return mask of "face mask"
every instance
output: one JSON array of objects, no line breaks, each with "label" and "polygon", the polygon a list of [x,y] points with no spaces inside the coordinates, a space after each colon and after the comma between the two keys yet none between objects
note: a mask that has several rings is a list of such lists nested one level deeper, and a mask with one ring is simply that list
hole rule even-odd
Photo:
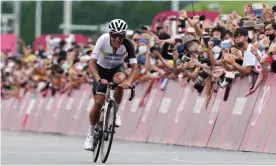
[{"label": "face mask", "polygon": [[262,39],[259,43],[260,47],[263,47],[264,49],[264,44]]},{"label": "face mask", "polygon": [[215,46],[215,48],[214,46],[212,50],[214,53],[215,60],[216,59],[218,59],[221,51],[222,50],[219,46]]},{"label": "face mask", "polygon": [[8,65],[9,68],[11,68],[16,64],[13,62],[9,62]]},{"label": "face mask", "polygon": [[66,72],[67,70],[69,67],[70,66],[66,63],[62,65],[62,67]]},{"label": "face mask", "polygon": [[244,46],[244,42],[238,42],[236,43],[237,47],[242,48]]},{"label": "face mask", "polygon": [[251,39],[253,39],[254,35],[253,36],[253,31],[248,31],[248,37]]},{"label": "face mask", "polygon": [[76,67],[76,69],[80,71],[83,70],[83,66],[80,64],[78,64],[74,67]]},{"label": "face mask", "polygon": [[266,48],[260,47],[258,50],[261,52],[263,52],[265,49]]},{"label": "face mask", "polygon": [[275,37],[275,34],[269,34],[268,33],[267,38],[268,36],[270,41],[274,41]]},{"label": "face mask", "polygon": [[85,63],[83,63],[81,64],[84,69],[87,65],[86,63]]},{"label": "face mask", "polygon": [[220,39],[213,39],[214,45],[220,45],[221,41]]},{"label": "face mask", "polygon": [[138,49],[138,54],[140,55],[144,55],[147,51],[147,46],[145,44],[144,46],[140,46]]}]

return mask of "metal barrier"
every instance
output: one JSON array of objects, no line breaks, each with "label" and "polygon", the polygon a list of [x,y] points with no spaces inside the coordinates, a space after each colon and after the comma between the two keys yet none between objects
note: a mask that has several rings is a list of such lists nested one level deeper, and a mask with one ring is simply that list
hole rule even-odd
[{"label": "metal barrier", "polygon": [[[252,95],[248,97],[244,97],[249,88],[247,78],[236,80],[232,87],[227,101],[223,101],[224,89],[219,89],[219,91],[213,94],[207,107],[206,108],[207,96],[198,94],[190,84],[183,88],[178,82],[170,80],[166,89],[161,92],[159,81],[155,81],[151,87],[148,83],[143,83],[138,86],[136,90],[136,96],[133,101],[128,102],[129,92],[126,90],[120,109],[122,125],[117,131],[115,135],[117,139],[159,143],[174,144],[202,147],[206,147],[244,151],[250,151],[270,153],[276,153],[276,113],[274,105],[276,94],[276,74],[269,74],[264,84]],[[45,132],[59,133],[69,135],[86,135],[88,130],[89,114],[94,102],[91,93],[91,85],[82,85],[81,89],[73,92],[71,96],[59,95],[45,97],[28,93],[21,102],[15,99],[1,100],[2,118],[1,130],[7,130]],[[150,91],[146,98],[144,105],[140,105],[146,89],[150,87]]]}]

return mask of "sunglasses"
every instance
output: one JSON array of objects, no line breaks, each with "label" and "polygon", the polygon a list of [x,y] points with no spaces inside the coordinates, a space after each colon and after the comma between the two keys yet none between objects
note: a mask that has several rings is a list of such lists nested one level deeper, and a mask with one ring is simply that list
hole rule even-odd
[{"label": "sunglasses", "polygon": [[110,36],[115,39],[119,38],[121,40],[125,38],[125,34],[115,33],[110,33]]}]

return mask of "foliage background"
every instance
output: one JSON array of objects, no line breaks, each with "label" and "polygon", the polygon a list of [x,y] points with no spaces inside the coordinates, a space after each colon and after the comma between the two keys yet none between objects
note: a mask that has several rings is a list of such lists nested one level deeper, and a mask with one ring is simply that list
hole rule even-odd
[{"label": "foliage background", "polygon": [[[135,29],[144,24],[150,25],[154,16],[161,11],[170,10],[171,6],[171,1],[73,1],[72,8],[72,24],[87,24],[94,25],[103,24],[115,18],[121,18],[127,21],[131,29]],[[59,26],[63,21],[63,1],[42,1],[42,34],[63,33]],[[35,37],[35,1],[21,1],[21,15],[20,21],[21,25],[20,36],[26,43],[31,44]],[[252,1],[204,1],[205,2],[195,1],[194,3],[195,11],[200,11],[217,10],[219,9],[209,9],[207,5],[214,3],[219,3],[223,13],[229,13],[235,10],[241,14],[243,13],[243,6],[247,3],[252,3]],[[12,2],[6,1],[2,3],[2,13],[7,13],[12,12]],[[192,11],[191,1],[180,1],[179,9],[183,8],[189,11]],[[81,33],[85,35],[94,35],[89,31],[81,31],[75,32],[72,33]]]}]

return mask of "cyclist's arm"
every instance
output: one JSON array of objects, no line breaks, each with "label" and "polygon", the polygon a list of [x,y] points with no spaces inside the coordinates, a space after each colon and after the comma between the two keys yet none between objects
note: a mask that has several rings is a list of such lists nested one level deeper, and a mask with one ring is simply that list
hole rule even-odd
[{"label": "cyclist's arm", "polygon": [[96,80],[97,81],[99,81],[101,79],[98,73],[96,66],[97,61],[100,54],[100,51],[103,44],[104,39],[103,36],[104,38],[103,34],[97,41],[94,48],[92,53],[91,56],[91,60],[89,62],[89,68],[92,74]]},{"label": "cyclist's arm", "polygon": [[134,47],[132,43],[128,40],[124,40],[124,44],[126,48],[128,55],[129,62],[131,67],[131,71],[129,76],[128,77],[127,82],[128,80],[131,84],[132,83],[137,72],[138,67],[137,63],[137,59],[136,59]]},{"label": "cyclist's arm", "polygon": [[97,59],[91,58],[91,60],[89,62],[89,68],[92,74],[96,80],[97,81],[99,81],[101,79],[96,68]]}]

